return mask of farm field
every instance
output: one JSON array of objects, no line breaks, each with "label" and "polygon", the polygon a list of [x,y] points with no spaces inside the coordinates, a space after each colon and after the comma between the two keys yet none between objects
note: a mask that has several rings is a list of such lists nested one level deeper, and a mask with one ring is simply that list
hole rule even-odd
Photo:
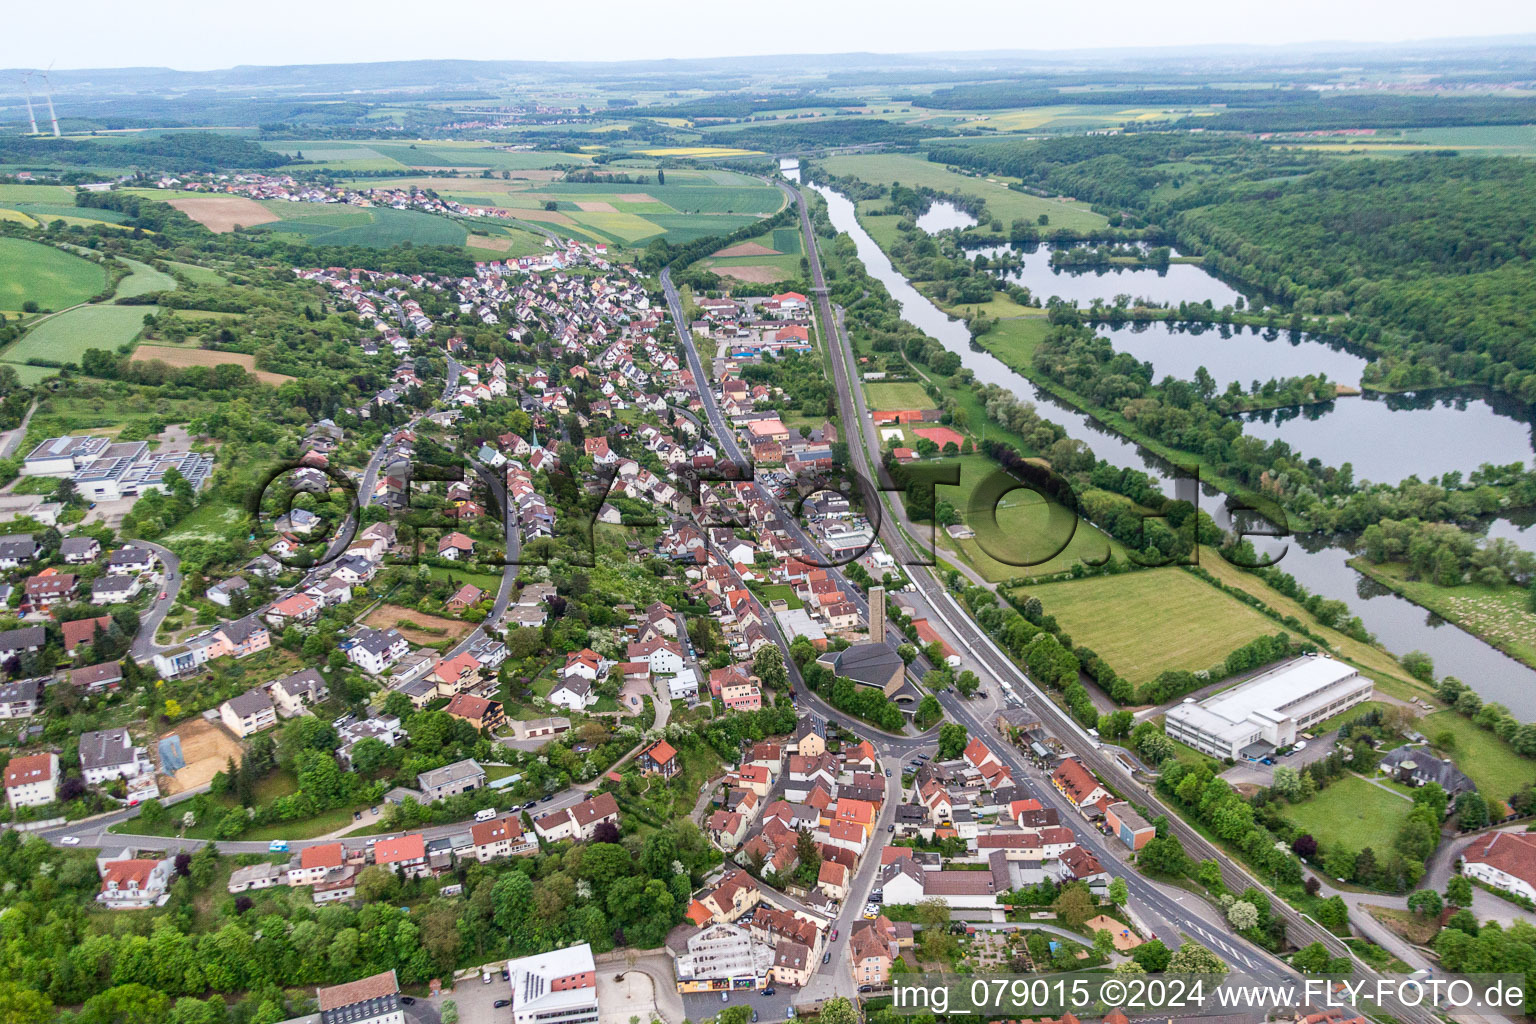
[{"label": "farm field", "polygon": [[743,282],[766,283],[795,279],[800,276],[803,249],[798,228],[777,228],[763,233],[753,238],[717,251],[694,264],[724,277],[731,277]]},{"label": "farm field", "polygon": [[1374,785],[1359,776],[1349,775],[1336,780],[1312,799],[1285,807],[1282,814],[1301,829],[1323,842],[1342,843],[1356,852],[1368,846],[1376,850],[1388,850],[1412,808],[1411,801]]},{"label": "farm field", "polygon": [[277,202],[269,201],[265,207],[281,218],[264,225],[265,230],[298,236],[315,245],[387,247],[407,241],[417,245],[459,246],[465,244],[469,230],[455,221],[423,212],[385,208],[338,208],[332,205]]},{"label": "farm field", "polygon": [[1454,746],[1443,751],[1464,772],[1471,777],[1490,804],[1495,800],[1504,802],[1536,776],[1536,761],[1520,756],[1507,743],[1455,712],[1447,710],[1425,716],[1419,723],[1419,730],[1434,743],[1442,733],[1450,733],[1454,740]]},{"label": "farm field", "polygon": [[36,302],[41,310],[57,310],[78,304],[101,292],[106,283],[106,274],[102,267],[87,260],[46,244],[8,237],[0,239],[0,311],[21,311],[24,301]]},{"label": "farm field", "polygon": [[482,143],[447,140],[411,140],[391,139],[386,141],[287,140],[262,144],[267,148],[303,160],[298,166],[311,168],[322,166],[336,170],[370,171],[393,170],[403,171],[457,169],[507,171],[548,168],[557,165],[585,164],[591,158],[582,154],[498,150]]},{"label": "farm field", "polygon": [[126,214],[112,210],[76,207],[72,204],[61,204],[21,202],[0,203],[10,210],[24,214],[41,223],[48,223],[62,219],[67,223],[88,221],[94,223],[119,224],[128,219]]},{"label": "farm field", "polygon": [[216,233],[226,233],[238,227],[252,227],[279,219],[277,215],[255,200],[241,196],[227,195],[200,195],[167,200],[169,204]]},{"label": "farm field", "polygon": [[1040,598],[1046,613],[1053,616],[1074,641],[1092,648],[1119,674],[1137,685],[1149,681],[1167,669],[1201,670],[1221,662],[1230,651],[1254,638],[1276,632],[1280,626],[1256,610],[1177,567],[1167,567],[1107,576],[1030,586],[1014,593]]},{"label": "farm field", "polygon": [[0,205],[8,206],[14,203],[37,203],[73,206],[74,189],[68,186],[58,185],[18,184],[0,184]]},{"label": "farm field", "polygon": [[892,154],[840,155],[827,158],[823,163],[829,173],[839,176],[853,176],[867,182],[888,185],[896,181],[908,186],[924,186],[945,192],[965,194],[981,198],[986,204],[985,217],[1002,219],[1005,227],[1015,219],[1022,218],[1032,223],[1042,214],[1049,216],[1049,227],[1089,230],[1105,227],[1107,219],[1091,210],[1087,204],[1042,198],[1011,190],[1001,181],[969,176],[948,170],[945,166],[930,162],[920,155]]},{"label": "farm field", "polygon": [[255,358],[248,354],[218,351],[182,346],[141,345],[135,349],[131,360],[135,362],[161,361],[176,368],[199,366],[210,367],[229,364],[238,365],[263,382],[274,386],[293,379],[286,375],[255,369]]},{"label": "farm field", "polygon": [[[0,354],[0,360],[13,365],[24,382],[33,383],[57,371],[54,367],[67,363],[78,363],[86,350],[92,348],[112,350],[133,340],[142,331],[144,315],[155,313],[156,307],[146,306],[84,305],[43,320]],[[46,360],[51,366],[29,365],[31,359]]]},{"label": "farm field", "polygon": [[875,411],[921,409],[934,408],[934,403],[922,386],[915,382],[905,382],[895,383],[876,382],[864,384],[868,407]]}]

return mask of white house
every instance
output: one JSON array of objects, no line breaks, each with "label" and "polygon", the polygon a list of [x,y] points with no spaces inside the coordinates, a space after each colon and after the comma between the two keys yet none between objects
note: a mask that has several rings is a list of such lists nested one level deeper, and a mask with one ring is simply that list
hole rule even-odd
[{"label": "white house", "polygon": [[13,757],[6,766],[4,779],[7,801],[13,809],[24,806],[42,806],[53,803],[57,798],[57,784],[59,777],[59,763],[57,754],[46,753]]},{"label": "white house", "polygon": [[1524,833],[1497,832],[1476,839],[1463,850],[1461,864],[1465,875],[1497,889],[1521,896],[1528,900],[1536,900],[1536,836]]},{"label": "white house", "polygon": [[409,652],[409,641],[395,629],[383,630],[364,628],[354,636],[352,646],[346,651],[348,659],[368,673],[374,675],[382,674],[385,670]]}]

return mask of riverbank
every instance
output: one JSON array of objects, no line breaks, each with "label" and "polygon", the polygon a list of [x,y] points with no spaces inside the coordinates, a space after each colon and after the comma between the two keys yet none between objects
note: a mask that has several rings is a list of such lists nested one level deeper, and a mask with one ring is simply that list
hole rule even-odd
[{"label": "riverbank", "polygon": [[1360,555],[1347,561],[1349,566],[1397,594],[1437,615],[1521,663],[1536,669],[1536,615],[1529,611],[1529,592],[1509,584],[1497,586],[1467,583],[1454,587],[1445,587],[1427,581],[1408,579],[1409,567],[1399,563],[1376,564]]}]

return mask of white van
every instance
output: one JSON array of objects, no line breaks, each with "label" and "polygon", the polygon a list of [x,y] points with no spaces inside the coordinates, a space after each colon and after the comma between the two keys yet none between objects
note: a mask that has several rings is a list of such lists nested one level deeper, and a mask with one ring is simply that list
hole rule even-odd
[{"label": "white van", "polygon": [[474,816],[474,819],[477,823],[491,820],[495,818],[497,813],[494,808],[488,808],[477,811]]}]

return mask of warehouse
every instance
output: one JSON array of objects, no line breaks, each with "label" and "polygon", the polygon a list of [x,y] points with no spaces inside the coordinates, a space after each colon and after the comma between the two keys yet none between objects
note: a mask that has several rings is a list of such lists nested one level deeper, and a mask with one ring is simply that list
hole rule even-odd
[{"label": "warehouse", "polygon": [[1256,757],[1275,748],[1293,745],[1299,732],[1371,697],[1373,682],[1348,665],[1324,656],[1307,656],[1280,666],[1198,703],[1185,703],[1166,712],[1166,734],[1205,753],[1222,758]]}]

